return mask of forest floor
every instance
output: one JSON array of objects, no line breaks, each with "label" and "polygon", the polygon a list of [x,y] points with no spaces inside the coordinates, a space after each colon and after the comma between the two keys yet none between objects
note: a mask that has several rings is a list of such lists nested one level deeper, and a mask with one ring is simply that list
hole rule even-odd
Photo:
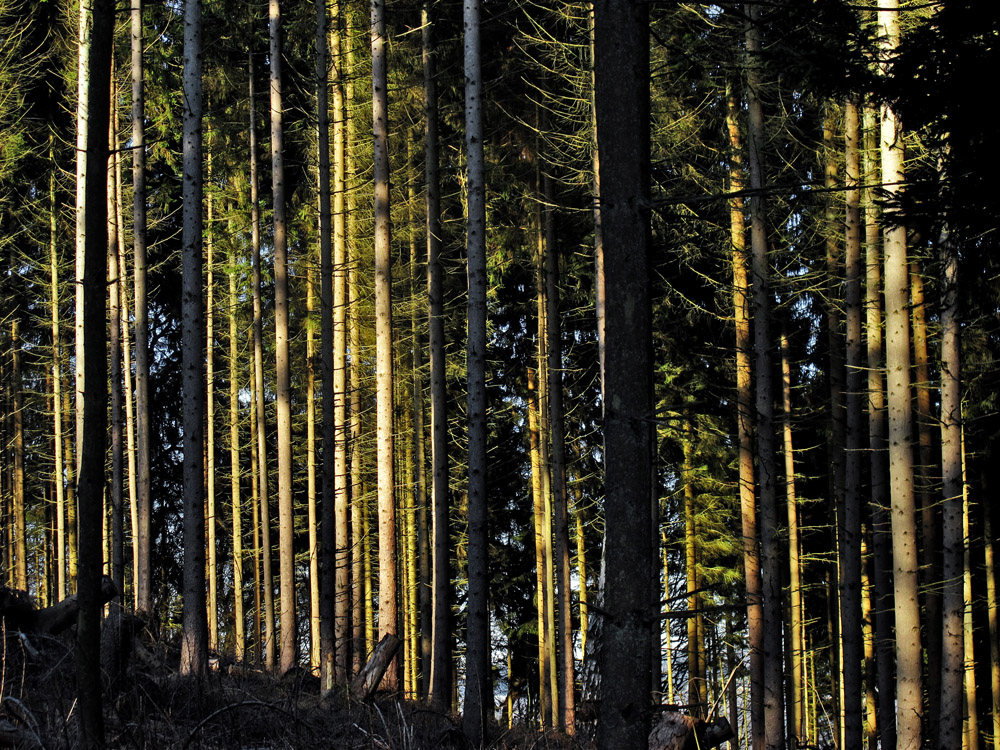
[{"label": "forest floor", "polygon": [[[107,748],[266,750],[281,748],[355,750],[429,750],[433,748],[464,750],[469,746],[460,730],[459,717],[432,709],[424,704],[381,693],[366,703],[351,702],[343,690],[320,696],[319,679],[302,670],[279,678],[235,664],[213,668],[201,683],[178,674],[179,655],[173,646],[144,641],[140,634],[135,652],[118,681],[105,679],[105,731]],[[40,634],[25,635],[4,630],[0,687],[0,747],[44,748],[52,750],[77,747],[75,671],[71,632],[55,636]],[[524,727],[509,729],[491,726],[489,748],[496,750],[586,750],[590,744],[561,734]]]}]

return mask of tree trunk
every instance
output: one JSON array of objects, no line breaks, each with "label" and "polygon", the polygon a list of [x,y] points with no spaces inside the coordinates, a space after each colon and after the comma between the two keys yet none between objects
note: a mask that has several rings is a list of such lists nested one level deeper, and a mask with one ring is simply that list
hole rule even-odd
[{"label": "tree trunk", "polygon": [[803,642],[804,630],[801,576],[800,543],[792,424],[791,377],[787,337],[783,331],[780,337],[783,418],[782,423],[786,504],[788,521],[789,589],[789,628],[791,636],[789,646],[791,660],[789,722],[789,742],[795,746],[807,739],[804,730],[803,693],[805,686],[803,664],[804,647]]},{"label": "tree trunk", "polygon": [[485,162],[483,144],[482,81],[480,59],[480,0],[464,0],[465,106],[465,131],[467,170],[467,227],[466,244],[468,270],[467,358],[468,482],[468,580],[466,672],[463,724],[464,734],[475,747],[486,739],[486,723],[493,710],[488,603],[489,575],[488,563],[487,488],[487,400],[486,393],[487,299],[485,197]]},{"label": "tree trunk", "polygon": [[[317,23],[315,42],[316,59],[318,189],[318,222],[320,273],[321,388],[322,412],[322,449],[319,551],[319,570],[321,578],[319,609],[319,662],[322,691],[331,690],[336,680],[335,669],[336,650],[335,627],[336,596],[335,592],[336,558],[335,515],[335,464],[334,460],[336,435],[335,414],[333,307],[333,260],[332,256],[328,85],[329,56],[328,33],[330,16],[325,0],[316,0],[315,8]],[[339,3],[334,5],[334,18],[338,19]],[[335,117],[340,118],[340,111],[335,111]]]},{"label": "tree trunk", "polygon": [[654,498],[653,471],[651,306],[648,286],[649,202],[649,134],[648,5],[613,0],[602,0],[595,4],[595,100],[598,146],[600,153],[600,207],[605,265],[605,363],[604,380],[605,544],[602,571],[603,608],[606,612],[599,666],[604,689],[599,709],[598,748],[647,748],[650,724],[646,708],[650,701],[652,622],[650,587],[656,578],[652,549],[651,506]]},{"label": "tree trunk", "polygon": [[109,0],[95,0],[90,10],[80,7],[80,88],[86,120],[77,119],[84,149],[78,158],[84,163],[83,180],[76,185],[84,210],[78,217],[84,237],[81,272],[80,315],[78,319],[82,327],[77,363],[78,369],[86,368],[81,427],[78,437],[80,475],[77,494],[79,533],[78,617],[76,635],[77,696],[81,731],[80,746],[88,749],[103,747],[104,733],[100,675],[101,563],[101,526],[107,419],[107,353],[105,319],[107,256],[107,185],[109,110],[107,106],[86,107],[86,102],[110,102],[110,70],[114,24],[113,7]]},{"label": "tree trunk", "polygon": [[567,734],[573,734],[575,725],[575,676],[572,628],[572,603],[570,581],[571,577],[565,442],[562,388],[562,348],[559,305],[559,264],[554,208],[555,198],[550,177],[546,174],[543,178],[543,192],[545,199],[545,260],[547,315],[547,350],[548,390],[551,463],[550,468],[554,516],[555,577],[559,592],[557,603],[560,657],[559,670],[560,717],[559,725]]},{"label": "tree trunk", "polygon": [[[903,225],[884,228],[885,306],[889,454],[897,672],[896,684],[897,748],[903,750],[922,747],[922,645],[920,628],[919,585],[913,476],[912,429],[913,425],[910,374],[909,288],[906,229]],[[896,197],[905,179],[903,163],[903,132],[893,108],[886,104],[881,110],[881,150],[883,183],[890,198]],[[878,17],[881,63],[886,66],[899,44],[898,0],[880,0]]]},{"label": "tree trunk", "polygon": [[204,447],[203,443],[205,410],[203,355],[205,317],[202,293],[203,277],[202,243],[203,239],[202,203],[203,195],[202,162],[202,81],[201,0],[188,0],[185,5],[184,26],[184,101],[183,136],[184,156],[182,254],[183,265],[182,298],[183,476],[184,519],[183,523],[184,563],[181,668],[182,674],[203,677],[207,668],[207,631],[205,589]]},{"label": "tree trunk", "polygon": [[[939,238],[941,285],[940,320],[942,337],[940,359],[941,387],[941,410],[940,415],[942,476],[942,623],[939,732],[936,742],[937,747],[959,747],[962,741],[963,681],[965,666],[965,599],[963,582],[965,578],[965,546],[968,532],[964,520],[964,509],[960,334],[958,274],[958,252],[946,224]],[[970,717],[977,711],[974,700],[968,708]]]},{"label": "tree trunk", "polygon": [[862,630],[861,551],[862,474],[861,467],[863,445],[862,384],[863,361],[862,357],[861,242],[859,122],[857,106],[852,100],[845,104],[845,177],[846,184],[845,243],[845,300],[846,338],[845,403],[844,504],[843,521],[838,531],[840,564],[841,634],[843,647],[842,678],[844,698],[844,750],[862,747],[863,737],[861,697],[863,693],[862,667],[864,662]]},{"label": "tree trunk", "polygon": [[296,665],[296,659],[293,524],[290,367],[289,356],[289,296],[287,250],[287,232],[283,132],[281,17],[279,0],[269,0],[269,36],[270,108],[272,176],[275,319],[276,413],[278,466],[279,574],[280,608],[280,672],[284,674]]},{"label": "tree trunk", "polygon": [[531,469],[531,491],[532,497],[536,579],[536,599],[539,677],[538,698],[540,723],[543,728],[551,725],[551,708],[552,700],[550,675],[554,665],[550,662],[547,624],[549,620],[547,591],[548,579],[545,552],[545,526],[544,521],[545,507],[542,488],[538,415],[537,378],[534,370],[529,368],[527,376],[528,400],[529,449]]},{"label": "tree trunk", "polygon": [[135,564],[136,610],[141,613],[152,612],[152,592],[150,551],[152,540],[151,533],[150,436],[148,323],[146,237],[146,192],[144,119],[143,50],[144,46],[142,26],[143,0],[134,0],[131,4],[132,136],[133,208],[133,260],[135,323],[135,364],[137,508],[138,539]]},{"label": "tree trunk", "polygon": [[[205,380],[206,430],[205,444],[207,576],[208,590],[207,608],[208,622],[208,648],[214,652],[218,652],[218,583],[215,485],[216,481],[215,452],[215,390],[214,357],[215,338],[214,327],[214,204],[213,195],[210,190],[206,197],[206,214],[207,226],[205,230],[206,261],[205,304],[205,338],[206,376]],[[207,158],[207,174],[210,186],[212,175],[212,155],[210,149]]]},{"label": "tree trunk", "polygon": [[[334,512],[335,586],[334,629],[336,656],[335,673],[338,681],[346,683],[349,673],[351,643],[350,634],[350,608],[351,586],[349,510],[349,484],[347,430],[347,279],[348,254],[346,225],[347,125],[348,112],[344,95],[344,58],[351,59],[343,50],[344,42],[338,26],[333,30],[334,77],[332,93],[334,124],[333,249],[333,320],[332,339],[333,349],[332,370],[333,402]],[[335,19],[339,19],[346,6],[335,2],[333,9]]]},{"label": "tree trunk", "polygon": [[784,746],[784,721],[781,643],[782,621],[780,558],[776,494],[776,472],[774,442],[770,319],[771,299],[767,231],[763,195],[764,184],[763,163],[764,120],[759,94],[762,44],[758,24],[759,6],[748,5],[748,20],[746,30],[747,62],[748,134],[748,161],[751,196],[750,202],[753,287],[753,305],[756,387],[755,391],[760,520],[762,625],[762,667],[763,725],[760,730],[754,729],[754,747],[770,749]]},{"label": "tree trunk", "polygon": [[425,151],[428,335],[430,370],[431,495],[432,515],[432,631],[431,658],[427,667],[430,673],[428,697],[436,706],[445,707],[450,701],[451,653],[450,642],[451,632],[450,619],[451,595],[450,562],[448,435],[443,313],[443,272],[441,261],[440,191],[438,161],[437,91],[435,65],[434,27],[430,12],[431,1],[425,0],[422,6],[422,53],[425,107]]},{"label": "tree trunk", "polygon": [[272,567],[272,558],[266,441],[265,395],[263,367],[260,230],[260,210],[258,192],[256,117],[253,53],[249,52],[250,167],[251,227],[253,290],[254,385],[256,414],[256,437],[259,479],[258,480],[261,557],[260,565],[264,600],[263,657],[266,670],[273,670],[275,665],[274,603]]},{"label": "tree trunk", "polygon": [[[373,0],[371,24],[372,78],[373,84],[374,212],[376,378],[376,434],[377,452],[379,573],[379,640],[397,631],[396,524],[393,425],[394,411],[392,325],[391,303],[392,291],[390,232],[390,203],[388,121],[388,93],[385,0]],[[392,691],[398,689],[398,665],[394,661],[385,672],[385,687]]]},{"label": "tree trunk", "polygon": [[236,661],[240,663],[245,660],[245,618],[243,598],[244,564],[240,477],[239,396],[237,325],[237,313],[239,302],[236,279],[237,260],[235,243],[230,243],[228,258],[228,303],[229,345],[228,354],[229,376],[229,435],[232,530],[234,629],[234,653]]},{"label": "tree trunk", "polygon": [[[107,212],[108,240],[106,266],[109,302],[108,335],[110,390],[110,411],[111,473],[109,478],[110,490],[109,496],[111,515],[111,575],[120,593],[124,591],[124,486],[123,403],[123,372],[121,348],[122,315],[121,311],[117,253],[118,238],[117,201],[113,168],[107,170]],[[115,143],[114,110],[115,104],[113,99],[108,102],[111,109],[109,115],[109,144]],[[114,77],[114,63],[112,63],[112,77]],[[117,162],[117,152],[112,158]]]},{"label": "tree trunk", "polygon": [[[885,409],[881,255],[879,251],[881,236],[876,207],[871,188],[862,193],[866,209],[866,294],[867,382],[871,487],[874,619],[877,682],[879,698],[877,720],[879,736],[884,747],[895,747],[894,633],[893,628],[891,534],[888,501],[887,417]],[[866,184],[877,184],[880,172],[877,157],[875,113],[866,107],[864,121],[866,140],[864,152],[869,160],[866,166]]]},{"label": "tree trunk", "polygon": [[66,557],[66,494],[64,481],[63,424],[62,367],[62,341],[60,329],[59,298],[59,263],[57,239],[57,210],[55,186],[55,160],[52,135],[50,138],[50,148],[49,153],[52,164],[49,180],[50,262],[50,309],[52,353],[54,456],[54,481],[56,505],[56,530],[54,563],[56,568],[56,601],[62,600],[67,594]]},{"label": "tree trunk", "polygon": [[[730,198],[730,222],[732,253],[734,322],[736,345],[737,436],[739,448],[739,483],[743,544],[743,562],[747,603],[747,622],[750,651],[750,727],[763,727],[763,698],[760,686],[763,682],[763,664],[761,659],[763,631],[761,600],[760,555],[759,547],[753,448],[753,418],[750,321],[750,291],[747,269],[746,235],[743,197]],[[730,150],[729,190],[738,196],[743,190],[743,147],[738,121],[739,99],[730,89],[727,98],[727,126]]]}]

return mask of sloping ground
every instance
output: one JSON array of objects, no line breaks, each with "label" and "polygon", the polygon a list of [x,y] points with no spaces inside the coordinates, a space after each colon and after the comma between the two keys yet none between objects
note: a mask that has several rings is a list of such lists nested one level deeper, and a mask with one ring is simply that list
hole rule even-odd
[{"label": "sloping ground", "polygon": [[[352,703],[343,692],[320,698],[318,679],[303,671],[278,679],[253,669],[229,666],[211,672],[201,684],[176,673],[177,655],[161,644],[141,644],[141,636],[135,653],[114,687],[106,681],[105,713],[106,743],[109,748],[248,750],[294,749],[381,750],[464,750],[468,747],[455,717],[381,693],[369,703]],[[4,630],[3,673],[0,683],[0,747],[61,749],[77,747],[72,632],[55,635]],[[492,727],[490,747],[499,750],[584,750],[585,744],[559,734],[520,728],[505,731]]]}]

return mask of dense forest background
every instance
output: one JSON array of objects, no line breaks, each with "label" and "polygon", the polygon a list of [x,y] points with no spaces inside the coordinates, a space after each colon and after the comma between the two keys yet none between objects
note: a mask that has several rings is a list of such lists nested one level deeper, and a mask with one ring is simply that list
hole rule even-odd
[{"label": "dense forest background", "polygon": [[[999,65],[1000,11],[971,0],[861,4],[835,0],[738,3],[470,2],[399,0],[247,3],[223,0],[83,6],[61,0],[0,0],[0,338],[2,582],[46,608],[83,589],[89,538],[125,609],[142,615],[145,639],[175,649],[178,670],[203,674],[209,657],[282,674],[297,666],[321,676],[323,690],[348,683],[386,633],[402,640],[384,688],[501,723],[590,733],[612,672],[597,668],[608,611],[601,566],[620,566],[618,546],[604,550],[606,523],[644,515],[649,537],[632,539],[652,574],[635,576],[650,646],[637,676],[649,705],[679,707],[696,717],[728,716],[737,747],[1000,747],[1000,663],[996,584],[1000,326],[995,131],[987,85]],[[605,411],[616,399],[604,344],[637,336],[649,350],[634,387],[646,389],[649,453],[626,463],[606,445]],[[631,203],[643,242],[600,231],[613,168],[600,155],[617,137],[636,147],[640,179]],[[634,300],[649,336],[623,326],[604,269],[635,251],[647,297]],[[86,250],[102,225],[101,350],[86,346]],[[617,5],[629,9],[644,43],[602,61],[601,28]],[[618,476],[645,472],[654,490],[624,506],[605,501],[612,460]],[[110,95],[91,80],[92,29],[109,28]],[[85,433],[85,363],[105,381],[98,432]],[[640,135],[602,130],[601,101],[619,104]],[[86,161],[88,126],[110,133],[108,165]],[[88,450],[104,468],[84,482]]]}]

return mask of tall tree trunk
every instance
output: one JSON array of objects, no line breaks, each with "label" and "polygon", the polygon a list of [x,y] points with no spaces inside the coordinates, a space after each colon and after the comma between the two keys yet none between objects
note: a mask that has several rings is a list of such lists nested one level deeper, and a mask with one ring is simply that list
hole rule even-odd
[{"label": "tall tree trunk", "polygon": [[801,581],[800,542],[792,425],[791,378],[787,336],[782,332],[780,342],[783,417],[782,422],[786,503],[788,524],[789,588],[789,620],[790,640],[789,645],[791,665],[789,707],[789,742],[795,746],[806,739],[804,731],[803,692],[805,687],[803,666],[804,640],[803,602]]},{"label": "tall tree trunk", "polygon": [[202,243],[203,239],[202,116],[201,0],[186,0],[184,22],[183,210],[182,353],[183,422],[184,572],[181,659],[181,672],[202,678],[207,668],[207,631],[205,589],[205,548],[203,426],[205,411],[203,352],[205,316],[202,293],[203,277]]},{"label": "tall tree trunk", "polygon": [[[329,57],[328,33],[330,16],[325,0],[316,0],[317,31],[315,40],[316,64],[318,171],[318,224],[320,267],[321,397],[323,406],[322,419],[322,474],[320,508],[321,519],[319,547],[321,580],[319,624],[319,661],[322,691],[334,687],[336,654],[335,625],[335,578],[336,572],[335,501],[335,462],[331,459],[335,454],[335,405],[333,337],[333,261],[332,257],[328,85]],[[336,2],[333,17],[338,17]],[[338,59],[334,71],[341,65]],[[341,114],[335,111],[335,118]]]},{"label": "tall tree trunk", "polygon": [[[117,249],[118,244],[117,199],[115,187],[114,168],[107,170],[107,212],[108,240],[106,265],[109,302],[108,333],[109,348],[111,469],[110,481],[111,541],[111,576],[121,595],[124,591],[124,483],[123,406],[123,372],[121,346],[122,316],[121,312]],[[116,142],[113,110],[116,104],[113,99],[109,101],[109,123],[109,145]],[[111,158],[117,163],[117,152]],[[112,61],[112,78],[115,73]]]},{"label": "tall tree trunk", "polygon": [[738,122],[739,102],[737,95],[730,89],[727,96],[727,127],[730,147],[729,188],[737,197],[730,198],[730,237],[732,248],[734,323],[736,344],[737,437],[739,448],[739,484],[743,546],[743,562],[747,600],[747,622],[750,651],[750,727],[757,727],[758,737],[763,726],[763,675],[762,650],[763,626],[761,600],[760,556],[757,518],[753,447],[753,419],[750,316],[750,290],[747,268],[746,234],[743,198],[739,196],[743,189],[743,146]]},{"label": "tall tree trunk", "polygon": [[530,368],[527,375],[528,404],[529,448],[531,471],[531,491],[532,497],[536,579],[536,599],[539,677],[538,698],[540,723],[543,728],[551,726],[552,710],[551,673],[554,667],[550,660],[548,623],[549,619],[547,590],[548,580],[545,552],[545,506],[541,478],[542,465],[540,454],[537,384],[536,372]]},{"label": "tall tree trunk", "polygon": [[600,153],[600,207],[605,265],[605,354],[604,389],[605,535],[602,586],[605,616],[599,668],[605,691],[599,707],[598,748],[648,748],[649,719],[643,708],[649,703],[653,631],[650,587],[656,578],[652,549],[651,506],[654,500],[653,468],[651,307],[648,287],[649,203],[649,6],[618,0],[595,2],[595,102],[598,146]]},{"label": "tall tree trunk", "polygon": [[547,319],[548,390],[551,462],[550,466],[554,516],[555,576],[559,592],[557,605],[561,660],[559,666],[560,719],[559,726],[569,734],[573,734],[575,727],[575,676],[572,628],[572,603],[570,581],[571,577],[565,441],[562,389],[562,348],[559,305],[559,264],[554,208],[555,198],[550,177],[546,174],[543,178],[543,191],[545,198],[545,256]]},{"label": "tall tree trunk", "polygon": [[260,527],[261,561],[260,565],[264,598],[263,658],[266,670],[273,670],[275,665],[274,605],[271,538],[266,441],[266,421],[265,417],[262,326],[260,219],[258,184],[256,120],[253,53],[249,52],[250,165],[252,269],[253,279],[253,322],[254,384],[256,415],[256,436],[259,476],[258,480]]},{"label": "tall tree trunk", "polygon": [[[844,527],[845,502],[844,497],[845,449],[845,385],[843,339],[840,291],[842,268],[839,237],[841,226],[835,205],[838,165],[834,134],[838,112],[834,102],[826,102],[824,114],[822,160],[824,175],[824,187],[828,191],[824,214],[826,259],[825,298],[823,304],[826,326],[829,368],[827,375],[829,389],[830,427],[827,442],[830,467],[828,504],[831,516],[837,519],[836,528],[830,527],[831,548],[838,549],[838,556],[831,563],[831,580],[838,592],[840,578],[839,533]],[[835,746],[841,747],[844,743],[844,684],[842,669],[844,644],[839,636],[832,639],[831,659],[832,709],[837,718]],[[831,614],[831,632],[840,633],[840,614],[841,602],[839,596],[831,596],[828,603]]]},{"label": "tall tree trunk", "polygon": [[289,300],[287,246],[287,231],[283,132],[281,17],[279,0],[269,0],[269,27],[270,115],[272,172],[275,321],[276,412],[278,467],[278,484],[280,628],[280,672],[284,674],[296,665],[294,568],[290,373],[289,350]]},{"label": "tall tree trunk", "polygon": [[12,437],[13,459],[11,482],[11,489],[13,517],[14,553],[14,587],[22,591],[28,591],[27,559],[27,528],[25,506],[25,488],[23,394],[22,385],[23,381],[20,330],[20,311],[15,309],[11,322],[12,378],[12,401],[13,433]]},{"label": "tall tree trunk", "polygon": [[306,329],[306,398],[307,510],[310,614],[309,619],[310,642],[309,659],[311,671],[316,672],[320,670],[320,631],[321,627],[320,598],[321,584],[319,574],[319,547],[320,535],[317,503],[316,468],[316,383],[314,362],[316,357],[316,347],[313,322],[315,318],[315,266],[309,265],[306,274],[306,316],[310,323]]},{"label": "tall tree trunk", "polygon": [[[334,77],[332,93],[334,120],[333,246],[332,311],[333,316],[332,341],[333,431],[335,535],[334,540],[336,577],[335,582],[335,627],[336,673],[338,681],[346,683],[349,673],[351,643],[350,632],[350,616],[351,578],[349,513],[350,509],[347,428],[347,279],[348,256],[346,222],[347,128],[348,111],[344,94],[345,60],[350,61],[350,54],[346,54],[343,48],[352,42],[342,39],[339,24],[333,30]],[[339,19],[346,6],[335,1],[333,8],[334,18]]]},{"label": "tall tree trunk", "polygon": [[[206,211],[205,244],[206,248],[205,321],[206,338],[205,353],[206,434],[205,443],[207,573],[208,593],[207,605],[208,627],[208,648],[214,652],[218,652],[218,598],[216,508],[215,488],[216,480],[215,453],[215,390],[214,357],[215,336],[214,329],[214,206],[213,195],[210,190],[206,197]],[[210,149],[207,158],[207,177],[211,186],[212,168],[212,155]]]},{"label": "tall tree trunk", "polygon": [[[940,417],[942,476],[942,624],[939,734],[935,742],[938,747],[960,747],[962,736],[963,698],[963,680],[965,668],[965,598],[963,585],[965,569],[965,546],[968,532],[964,520],[964,494],[961,389],[961,365],[958,272],[958,253],[947,224],[942,229],[938,244],[941,266],[941,287],[940,320],[942,337],[940,359],[941,387],[941,413]],[[968,709],[970,717],[976,712],[974,698]]]},{"label": "tall tree trunk", "polygon": [[997,541],[993,534],[991,508],[984,508],[985,565],[984,570],[986,581],[987,616],[990,647],[989,671],[990,673],[992,717],[991,724],[994,750],[1000,750],[1000,608],[997,595],[995,555]]},{"label": "tall tree trunk", "polygon": [[67,596],[66,543],[66,494],[64,480],[63,421],[62,368],[62,339],[60,326],[59,269],[57,210],[55,184],[55,160],[53,143],[54,137],[50,136],[49,154],[52,167],[49,178],[50,266],[50,308],[52,355],[54,456],[54,472],[56,527],[55,547],[56,587],[55,600],[60,601]]},{"label": "tall tree trunk", "polygon": [[[373,105],[374,171],[374,216],[376,375],[376,417],[379,568],[379,639],[397,632],[396,524],[393,427],[394,412],[392,326],[391,302],[392,292],[390,226],[387,48],[385,14],[385,0],[372,0],[371,33]],[[391,691],[398,688],[398,666],[395,659],[385,672],[384,686]]]},{"label": "tall tree trunk", "polygon": [[694,464],[693,430],[690,414],[685,413],[683,424],[681,480],[683,484],[684,510],[684,538],[685,572],[689,615],[686,620],[687,639],[688,689],[688,702],[696,716],[702,717],[706,715],[705,700],[704,645],[698,636],[698,619],[695,615],[700,605],[698,566],[695,492],[693,476]]},{"label": "tall tree trunk", "polygon": [[[111,81],[110,69],[114,24],[113,6],[110,0],[95,0],[89,11],[81,4],[80,15],[81,92],[86,92],[81,113],[85,113],[87,120],[77,119],[84,149],[79,158],[84,162],[83,179],[77,186],[84,212],[78,216],[84,235],[82,265],[79,270],[82,334],[77,352],[77,368],[86,368],[82,419],[77,437],[80,472],[77,492],[79,536],[78,603],[76,639],[77,696],[81,731],[80,746],[86,749],[103,747],[104,733],[100,673],[101,571],[101,527],[103,484],[107,436],[107,352],[105,319],[108,236],[106,216],[109,112]],[[103,104],[87,107],[87,101]]]},{"label": "tall tree trunk", "polygon": [[759,477],[762,623],[762,666],[763,722],[762,732],[754,728],[754,748],[778,748],[784,745],[783,684],[781,646],[782,622],[780,556],[777,510],[773,415],[773,396],[770,353],[772,344],[769,324],[771,300],[767,231],[763,195],[764,186],[763,163],[764,119],[759,95],[762,44],[758,24],[759,6],[748,5],[746,35],[747,54],[748,141],[748,161],[751,196],[750,201],[753,287],[753,306],[756,383],[757,450]]},{"label": "tall tree trunk", "polygon": [[131,4],[132,138],[133,214],[133,260],[135,321],[136,451],[138,541],[135,568],[137,611],[149,613],[152,609],[151,557],[151,520],[152,508],[150,478],[150,450],[149,370],[146,235],[146,166],[144,123],[145,118],[143,72],[143,39],[142,22],[143,0],[134,0]]},{"label": "tall tree trunk", "polygon": [[[922,747],[922,645],[920,627],[919,586],[913,477],[912,426],[912,404],[910,388],[910,351],[909,288],[906,227],[888,226],[884,229],[885,305],[889,456],[897,671],[896,685],[897,749],[904,750]],[[883,185],[891,199],[897,196],[905,179],[903,160],[903,130],[891,105],[883,104],[881,114],[881,149]],[[888,66],[899,44],[898,0],[879,0],[878,20],[881,65]]]},{"label": "tall tree trunk", "polygon": [[863,737],[861,697],[863,693],[862,667],[864,661],[862,632],[861,549],[862,536],[861,517],[863,419],[861,402],[863,362],[862,356],[861,241],[859,118],[855,101],[848,101],[845,106],[845,166],[846,196],[845,227],[845,275],[846,369],[844,373],[845,393],[844,512],[839,530],[841,635],[843,647],[842,680],[844,697],[844,750],[862,747]]},{"label": "tall tree trunk", "polygon": [[[884,747],[895,747],[894,629],[892,595],[892,560],[890,519],[888,510],[889,488],[884,372],[885,365],[882,308],[882,267],[880,250],[881,234],[873,192],[870,188],[863,191],[866,219],[866,292],[867,382],[871,487],[874,619],[877,682],[879,698],[877,720],[879,736]],[[864,116],[866,167],[866,184],[877,184],[879,176],[876,113],[866,106]]]},{"label": "tall tree trunk", "polygon": [[468,498],[468,593],[466,633],[467,639],[463,732],[474,746],[481,745],[486,736],[486,721],[493,708],[488,607],[489,570],[488,564],[486,384],[487,304],[485,197],[485,164],[483,144],[483,124],[479,0],[464,0],[465,124],[467,171],[467,233],[466,237],[468,289],[467,340]]},{"label": "tall tree trunk", "polygon": [[228,319],[229,345],[228,354],[229,376],[229,427],[230,479],[232,524],[234,649],[235,660],[240,663],[245,660],[246,637],[243,593],[244,585],[244,563],[240,477],[239,398],[240,387],[238,374],[237,313],[239,302],[236,279],[237,261],[235,243],[230,243],[228,257]]}]

